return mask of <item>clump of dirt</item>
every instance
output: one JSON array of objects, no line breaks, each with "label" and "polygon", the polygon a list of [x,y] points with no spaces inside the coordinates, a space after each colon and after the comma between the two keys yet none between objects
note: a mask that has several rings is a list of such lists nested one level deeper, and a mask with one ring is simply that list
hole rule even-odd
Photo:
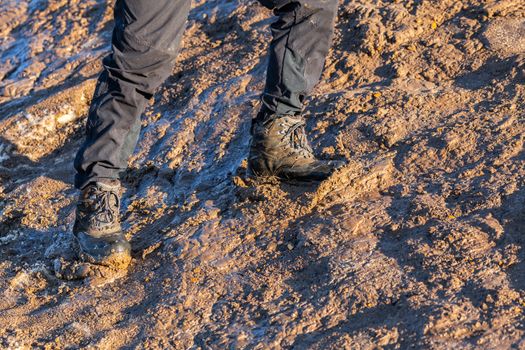
[{"label": "clump of dirt", "polygon": [[313,143],[320,155],[348,160],[348,165],[322,184],[282,183],[273,179],[255,181],[245,178],[250,118],[256,114],[264,81],[271,14],[254,1],[194,1],[177,66],[145,112],[140,142],[122,179],[127,189],[122,202],[123,225],[133,245],[133,262],[127,274],[77,262],[71,236],[77,192],[73,188],[72,160],[82,140],[83,127],[102,56],[108,53],[112,25],[112,0],[54,0],[50,1],[3,1],[0,5],[0,348],[122,348],[292,348],[305,349],[378,348],[523,348],[525,295],[525,149],[525,56],[524,43],[525,7],[521,0],[413,1],[341,0],[337,31],[322,79],[305,110]]}]

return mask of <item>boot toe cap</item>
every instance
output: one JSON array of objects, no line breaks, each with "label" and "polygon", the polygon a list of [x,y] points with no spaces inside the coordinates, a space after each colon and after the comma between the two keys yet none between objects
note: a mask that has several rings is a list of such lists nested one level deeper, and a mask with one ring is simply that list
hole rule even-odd
[{"label": "boot toe cap", "polygon": [[80,250],[80,257],[90,263],[121,268],[125,265],[127,266],[131,260],[131,246],[121,233],[114,234],[100,237],[95,237],[83,232],[75,234]]}]

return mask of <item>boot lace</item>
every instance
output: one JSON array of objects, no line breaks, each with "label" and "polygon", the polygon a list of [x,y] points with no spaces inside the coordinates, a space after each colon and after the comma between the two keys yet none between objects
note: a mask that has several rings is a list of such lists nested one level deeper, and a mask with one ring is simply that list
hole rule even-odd
[{"label": "boot lace", "polygon": [[283,133],[282,141],[286,141],[292,148],[294,150],[304,157],[307,158],[314,158],[313,151],[308,141],[306,134],[305,128],[306,124],[303,119],[298,121],[294,121],[288,125],[283,124],[282,122],[281,126],[288,128],[284,131],[283,129],[282,135]]},{"label": "boot lace", "polygon": [[[118,216],[117,212],[119,207],[120,201],[119,197],[116,191],[108,190],[102,190],[93,186],[90,192],[89,197],[83,201],[83,205],[90,214],[90,220],[93,225],[98,226],[102,226],[114,223]],[[111,202],[113,198],[114,203]]]}]

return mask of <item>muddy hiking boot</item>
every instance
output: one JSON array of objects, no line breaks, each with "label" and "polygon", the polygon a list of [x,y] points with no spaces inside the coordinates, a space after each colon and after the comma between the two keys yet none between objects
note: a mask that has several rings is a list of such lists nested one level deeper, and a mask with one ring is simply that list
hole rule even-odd
[{"label": "muddy hiking boot", "polygon": [[120,186],[117,180],[113,183],[100,183],[102,182],[91,183],[82,190],[77,207],[76,219],[73,230],[74,237],[78,243],[79,253],[81,259],[90,263],[108,266],[120,269],[126,268],[129,264],[131,260],[130,250],[130,244],[125,238],[122,232],[119,218],[120,196]]},{"label": "muddy hiking boot", "polygon": [[282,116],[265,120],[256,119],[252,123],[252,138],[248,160],[248,172],[251,176],[260,177],[275,176],[284,180],[321,181],[328,177],[337,169],[344,165],[344,161],[326,160],[320,160],[315,157],[306,135],[304,119],[300,116]]}]

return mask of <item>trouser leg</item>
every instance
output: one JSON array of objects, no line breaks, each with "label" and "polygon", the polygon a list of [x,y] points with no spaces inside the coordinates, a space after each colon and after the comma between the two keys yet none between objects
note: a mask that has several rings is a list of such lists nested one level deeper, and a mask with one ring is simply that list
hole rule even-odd
[{"label": "trouser leg", "polygon": [[338,4],[338,0],[258,0],[265,6],[273,10],[278,19],[271,27],[273,38],[270,47],[270,53],[265,90],[262,96],[263,110],[271,114],[284,115],[294,115],[302,112],[304,99],[320,79],[326,56],[331,44]]},{"label": "trouser leg", "polygon": [[103,60],[104,70],[99,79],[89,112],[86,128],[86,138],[75,159],[74,165],[77,172],[75,179],[75,186],[80,189],[92,181],[102,181],[106,179],[118,179],[119,173],[124,170],[137,142],[140,130],[140,117],[148,101],[156,89],[170,74],[184,29],[191,2],[190,0],[117,0],[115,6],[115,26],[112,39],[112,53]]}]

